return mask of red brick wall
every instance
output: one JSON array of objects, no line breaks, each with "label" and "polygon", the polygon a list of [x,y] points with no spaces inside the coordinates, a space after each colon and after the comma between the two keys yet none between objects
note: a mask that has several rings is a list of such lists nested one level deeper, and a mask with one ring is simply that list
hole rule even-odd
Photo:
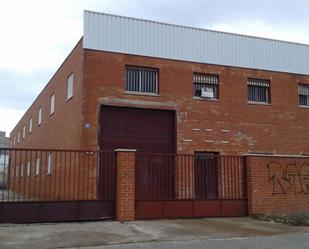
[{"label": "red brick wall", "polygon": [[[21,134],[21,143],[15,147],[79,149],[97,149],[99,132],[98,128],[99,118],[99,106],[103,104],[165,109],[173,109],[177,111],[177,151],[181,153],[191,153],[195,151],[217,151],[223,154],[243,154],[249,151],[257,153],[272,152],[279,154],[293,154],[308,153],[309,122],[308,109],[298,107],[297,82],[309,82],[309,76],[275,72],[178,61],[90,50],[83,50],[81,40],[12,132],[11,137],[16,137],[19,130]],[[126,64],[133,65],[155,67],[160,69],[160,96],[143,96],[128,94],[124,92],[124,70]],[[219,101],[202,100],[194,99],[192,95],[192,88],[193,72],[202,72],[218,74],[219,78],[220,97]],[[268,105],[255,105],[247,103],[247,90],[246,81],[247,77],[269,79],[271,83],[271,97],[272,103]],[[66,103],[66,79],[74,71],[74,97]],[[53,115],[49,115],[50,96],[56,92],[56,109]],[[43,109],[43,124],[37,127],[37,111],[41,105]],[[33,132],[29,135],[28,130],[30,115],[33,119]],[[22,140],[22,131],[24,123],[26,127],[26,138]],[[87,123],[91,124],[88,129],[83,126]],[[212,143],[204,141],[212,139]]]},{"label": "red brick wall", "polygon": [[250,156],[247,161],[248,173],[248,202],[249,214],[253,214],[262,213],[267,214],[305,212],[309,212],[309,157],[305,158],[289,157],[272,157]]},{"label": "red brick wall", "polygon": [[[192,153],[196,150],[218,151],[224,154],[242,154],[250,151],[258,153],[268,152],[280,154],[292,154],[309,153],[307,136],[309,138],[309,109],[299,108],[297,88],[298,82],[309,82],[309,76],[304,76],[285,73],[194,63],[145,57],[89,50],[85,50],[84,57],[84,103],[82,112],[83,122],[91,123],[91,129],[82,129],[82,140],[85,147],[94,149],[98,148],[98,112],[100,104],[120,105],[153,108],[168,108],[177,110],[177,151],[183,153]],[[143,96],[126,94],[124,90],[124,72],[126,64],[159,68],[160,72],[160,96]],[[192,97],[193,72],[202,72],[219,74],[220,94],[220,101],[198,100]],[[247,103],[247,77],[269,79],[271,83],[271,97],[272,103],[268,105],[255,105]],[[213,140],[213,143],[208,143],[204,140]]]},{"label": "red brick wall", "polygon": [[[81,147],[81,141],[80,137],[81,131],[81,121],[82,89],[83,77],[83,55],[82,40],[80,40],[76,46],[37,98],[24,115],[10,134],[11,140],[16,139],[16,146],[13,148],[29,148],[78,149]],[[73,96],[70,100],[66,101],[66,93],[67,79],[73,71],[74,75],[74,83]],[[54,114],[50,115],[50,97],[54,92],[56,97],[55,106],[55,110]],[[38,109],[42,106],[42,124],[38,126]],[[29,133],[29,120],[32,116],[32,133]],[[22,139],[23,128],[24,124],[26,127],[26,137]],[[20,132],[20,143],[17,143],[18,132]]]}]

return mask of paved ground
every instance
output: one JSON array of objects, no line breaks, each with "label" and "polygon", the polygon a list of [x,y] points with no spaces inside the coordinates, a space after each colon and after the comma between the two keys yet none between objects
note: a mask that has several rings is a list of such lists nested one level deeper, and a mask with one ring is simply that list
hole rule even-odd
[{"label": "paved ground", "polygon": [[282,235],[262,237],[232,238],[214,239],[202,240],[180,241],[158,242],[149,242],[134,244],[113,245],[93,247],[83,247],[83,249],[89,248],[90,249],[188,249],[231,249],[308,249],[309,247],[308,234],[295,234],[293,235]]},{"label": "paved ground", "polygon": [[0,249],[25,248],[78,248],[76,247],[109,249],[124,248],[188,248],[192,249],[197,248],[248,248],[252,249],[254,248],[309,249],[309,227],[296,227],[279,224],[256,221],[249,218],[215,218],[211,219],[162,220],[152,221],[138,221],[126,223],[112,222],[59,223],[55,224],[11,225],[0,225]]}]

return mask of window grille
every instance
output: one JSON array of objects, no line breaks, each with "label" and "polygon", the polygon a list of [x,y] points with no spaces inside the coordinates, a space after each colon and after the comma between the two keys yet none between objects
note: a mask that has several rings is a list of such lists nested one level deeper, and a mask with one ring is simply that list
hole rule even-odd
[{"label": "window grille", "polygon": [[158,93],[158,69],[152,68],[146,68],[130,66],[127,66],[125,72],[125,90],[130,91],[142,92],[153,93]]},{"label": "window grille", "polygon": [[270,84],[269,80],[257,79],[249,79],[247,80],[248,96],[248,101],[270,103]]},{"label": "window grille", "polygon": [[309,106],[309,85],[301,84],[299,84],[298,87],[299,103],[300,106]]},{"label": "window grille", "polygon": [[193,92],[194,96],[202,97],[207,98],[214,99],[218,99],[218,90],[219,82],[218,75],[208,74],[198,73],[194,73],[193,78]]}]

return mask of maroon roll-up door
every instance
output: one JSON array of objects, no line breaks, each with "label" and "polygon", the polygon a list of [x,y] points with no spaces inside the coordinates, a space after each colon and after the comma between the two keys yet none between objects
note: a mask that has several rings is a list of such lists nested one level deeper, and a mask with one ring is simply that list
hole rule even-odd
[{"label": "maroon roll-up door", "polygon": [[173,111],[132,108],[102,106],[100,118],[100,146],[101,150],[111,150],[119,148],[132,149],[136,149],[141,152],[150,152],[171,153],[175,153],[175,112]]}]

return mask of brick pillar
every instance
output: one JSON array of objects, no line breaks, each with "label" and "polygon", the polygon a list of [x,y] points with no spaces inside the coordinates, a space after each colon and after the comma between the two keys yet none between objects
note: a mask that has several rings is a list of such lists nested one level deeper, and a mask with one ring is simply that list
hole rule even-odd
[{"label": "brick pillar", "polygon": [[116,163],[117,161],[116,168],[116,220],[121,221],[131,221],[135,219],[135,154],[136,150],[122,149],[116,149]]}]

